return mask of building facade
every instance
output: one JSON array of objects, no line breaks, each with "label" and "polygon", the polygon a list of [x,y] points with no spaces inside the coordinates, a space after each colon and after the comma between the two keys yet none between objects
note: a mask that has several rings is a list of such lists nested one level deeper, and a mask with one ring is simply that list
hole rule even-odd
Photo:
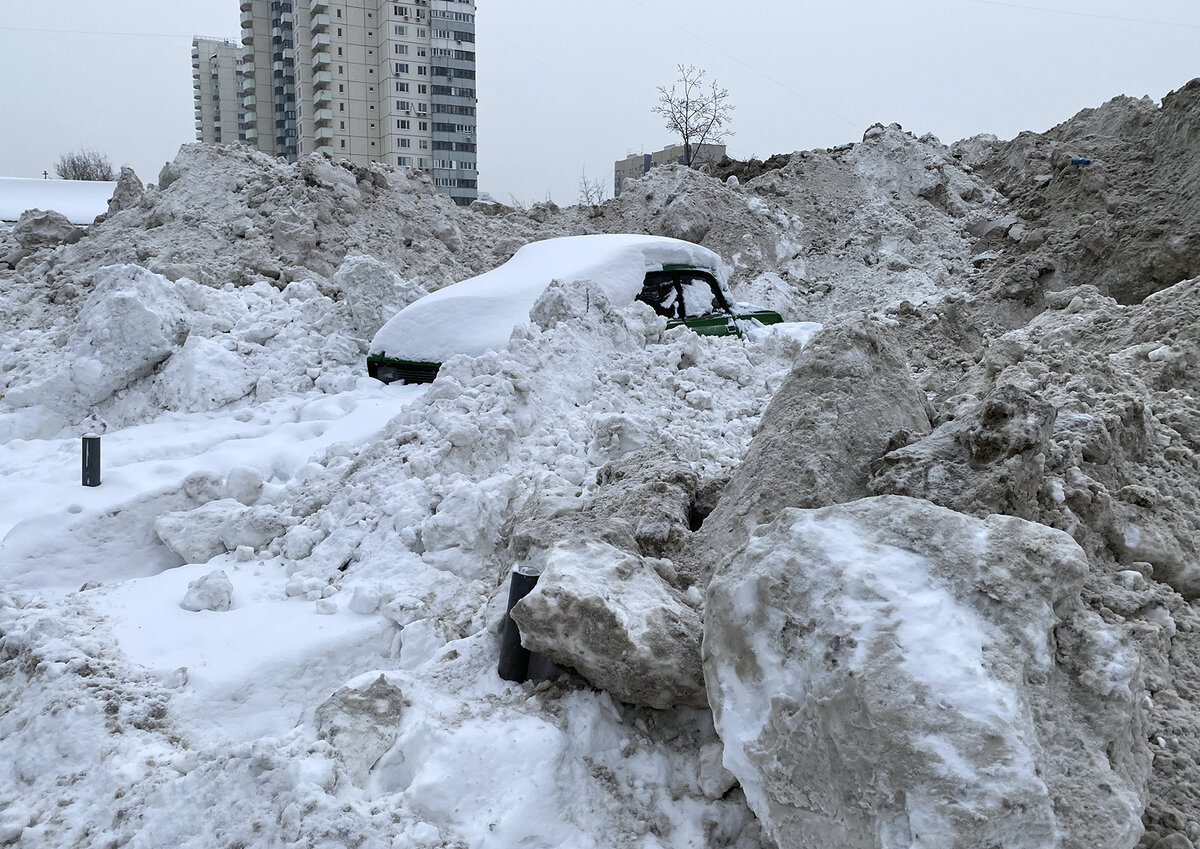
[{"label": "building facade", "polygon": [[[651,154],[633,154],[622,160],[616,161],[614,165],[614,197],[620,194],[626,180],[639,178],[655,167],[668,164],[683,164],[685,160],[685,147],[681,144],[668,146]],[[726,154],[726,147],[722,144],[701,144],[693,147],[693,164],[698,165],[709,162],[719,162]]]},{"label": "building facade", "polygon": [[398,3],[375,0],[240,0],[242,33],[242,110],[238,121],[240,142],[291,161],[315,151],[358,163],[381,162],[429,172],[437,190],[466,206],[477,197],[475,0],[404,0]]},{"label": "building facade", "polygon": [[192,69],[196,135],[198,140],[213,143],[235,143],[239,141],[239,124],[242,105],[241,46],[230,40],[196,36],[192,43]]}]

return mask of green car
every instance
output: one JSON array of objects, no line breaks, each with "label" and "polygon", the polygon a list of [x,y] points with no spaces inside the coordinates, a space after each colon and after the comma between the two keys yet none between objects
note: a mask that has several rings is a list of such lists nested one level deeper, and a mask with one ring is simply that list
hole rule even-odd
[{"label": "green car", "polygon": [[588,281],[601,286],[615,304],[642,301],[668,320],[668,327],[683,324],[704,335],[741,335],[748,322],[766,325],[782,322],[779,313],[734,302],[726,287],[728,269],[717,254],[698,245],[669,238],[637,235],[596,235],[551,239],[526,245],[501,267],[429,294],[400,311],[375,336],[368,351],[367,374],[382,381],[430,382],[446,359],[457,354],[477,355],[504,347],[517,323],[528,320],[529,310],[553,280]]}]

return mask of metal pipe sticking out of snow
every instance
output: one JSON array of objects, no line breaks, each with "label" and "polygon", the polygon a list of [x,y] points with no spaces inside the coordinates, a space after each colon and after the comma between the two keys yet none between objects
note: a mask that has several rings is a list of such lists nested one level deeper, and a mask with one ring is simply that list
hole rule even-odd
[{"label": "metal pipe sticking out of snow", "polygon": [[523,570],[519,565],[511,575],[509,594],[501,639],[500,656],[498,671],[501,678],[519,683],[527,680],[531,656],[532,652],[521,645],[519,630],[511,615],[511,609],[535,587],[541,572]]},{"label": "metal pipe sticking out of snow", "polygon": [[82,437],[82,485],[92,487],[99,486],[101,482],[101,439],[99,435],[89,432]]}]

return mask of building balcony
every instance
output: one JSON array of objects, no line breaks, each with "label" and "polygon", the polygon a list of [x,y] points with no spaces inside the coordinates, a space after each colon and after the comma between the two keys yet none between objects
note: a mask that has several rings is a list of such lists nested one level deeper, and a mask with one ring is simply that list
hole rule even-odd
[{"label": "building balcony", "polygon": [[246,61],[242,63],[241,68],[242,73],[245,78],[252,80],[257,72],[253,62]]},{"label": "building balcony", "polygon": [[253,44],[254,38],[254,32],[252,28],[243,28],[241,31],[241,41],[243,45],[249,46]]},{"label": "building balcony", "polygon": [[245,94],[242,99],[242,107],[249,108],[256,106],[257,102],[256,94]]},{"label": "building balcony", "polygon": [[244,12],[253,9],[253,0],[240,0],[240,10]]},{"label": "building balcony", "polygon": [[313,54],[312,59],[312,65],[314,69],[321,68],[329,65],[331,61],[331,55],[327,52],[321,51]]},{"label": "building balcony", "polygon": [[256,128],[251,127],[245,130],[245,137],[247,141],[252,141],[257,139],[258,133]]},{"label": "building balcony", "polygon": [[252,27],[253,25],[254,15],[252,10],[244,10],[240,16],[240,25],[243,29]]},{"label": "building balcony", "polygon": [[331,44],[331,38],[329,34],[324,32],[314,34],[310,44],[314,52],[327,47]]},{"label": "building balcony", "polygon": [[330,24],[330,18],[328,14],[319,14],[311,16],[310,25],[313,32],[323,32],[327,30]]},{"label": "building balcony", "polygon": [[323,109],[319,109],[314,112],[313,119],[315,124],[332,123],[333,113],[331,109],[325,108]]},{"label": "building balcony", "polygon": [[321,89],[314,92],[313,97],[314,106],[332,101],[332,93],[330,89]]},{"label": "building balcony", "polygon": [[326,13],[328,9],[328,4],[327,0],[311,0],[309,7],[310,14]]},{"label": "building balcony", "polygon": [[332,74],[329,70],[314,72],[313,79],[313,83],[314,87],[318,87],[331,84],[332,78]]},{"label": "building balcony", "polygon": [[319,142],[328,139],[332,139],[333,131],[331,127],[319,127],[314,132],[314,139]]}]

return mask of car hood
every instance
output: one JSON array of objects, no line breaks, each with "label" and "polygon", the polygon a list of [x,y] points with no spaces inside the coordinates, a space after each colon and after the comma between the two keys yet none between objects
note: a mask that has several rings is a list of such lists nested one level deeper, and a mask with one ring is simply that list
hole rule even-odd
[{"label": "car hood", "polygon": [[434,292],[407,306],[382,327],[372,341],[368,354],[407,360],[439,363],[456,354],[476,355],[505,346],[515,325],[527,321],[530,309],[553,280],[572,282],[589,281],[602,287],[615,304],[631,304],[640,291],[645,273],[669,265],[683,265],[712,270],[724,289],[729,271],[717,253],[683,240],[641,235],[610,234],[557,238],[524,245],[505,265]]}]

